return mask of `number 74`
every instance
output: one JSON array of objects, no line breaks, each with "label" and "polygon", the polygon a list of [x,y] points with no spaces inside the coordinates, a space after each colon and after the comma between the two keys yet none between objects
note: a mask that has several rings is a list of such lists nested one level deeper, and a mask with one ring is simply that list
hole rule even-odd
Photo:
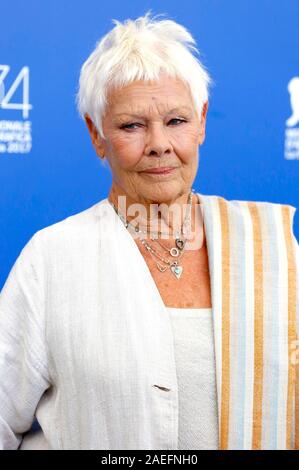
[{"label": "number 74", "polygon": [[[5,95],[5,90],[4,81],[10,70],[10,66],[6,65],[0,65],[0,108],[7,109],[13,109],[22,110],[24,119],[28,118],[29,110],[32,109],[32,105],[29,102],[29,67],[25,66],[23,67],[12,84]],[[22,83],[23,87],[23,103],[14,103],[10,102],[13,95],[17,89]]]}]

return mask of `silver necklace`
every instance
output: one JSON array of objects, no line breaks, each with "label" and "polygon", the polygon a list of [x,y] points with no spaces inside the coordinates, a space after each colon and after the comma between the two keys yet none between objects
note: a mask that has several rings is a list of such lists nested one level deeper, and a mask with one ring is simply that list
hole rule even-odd
[{"label": "silver necklace", "polygon": [[[191,221],[192,198],[194,191],[193,187],[188,196],[188,205],[186,213],[180,232],[176,232],[175,241],[175,247],[167,248],[158,240],[158,236],[154,237],[150,236],[151,240],[158,243],[161,247],[169,253],[171,257],[177,259],[173,260],[165,258],[157,251],[143,238],[141,238],[141,243],[152,256],[158,258],[160,261],[156,261],[156,266],[160,272],[164,272],[169,268],[178,280],[181,276],[183,271],[183,267],[179,263],[185,248],[186,240],[185,234],[190,233]],[[113,203],[108,200],[127,229],[130,228],[139,234],[142,233],[148,235],[149,230],[142,230],[129,222],[125,218],[117,209]],[[163,233],[157,230],[156,234],[161,234]],[[166,264],[161,264],[161,261]]]}]

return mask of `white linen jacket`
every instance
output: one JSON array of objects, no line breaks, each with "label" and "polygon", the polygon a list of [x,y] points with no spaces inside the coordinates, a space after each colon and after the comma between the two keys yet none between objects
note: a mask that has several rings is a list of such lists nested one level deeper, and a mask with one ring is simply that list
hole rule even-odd
[{"label": "white linen jacket", "polygon": [[[135,242],[105,198],[92,207],[36,232],[22,250],[12,269],[0,294],[0,449],[149,449],[176,450],[178,440],[178,391],[172,328],[167,311],[146,263]],[[199,194],[203,209],[210,272],[216,367],[217,399],[219,422],[219,449],[299,449],[298,406],[295,414],[295,397],[299,396],[299,372],[295,381],[298,324],[299,312],[299,249],[292,227],[296,208],[289,205],[265,202],[229,201],[222,197]],[[35,415],[43,431],[22,435],[30,429]]]}]

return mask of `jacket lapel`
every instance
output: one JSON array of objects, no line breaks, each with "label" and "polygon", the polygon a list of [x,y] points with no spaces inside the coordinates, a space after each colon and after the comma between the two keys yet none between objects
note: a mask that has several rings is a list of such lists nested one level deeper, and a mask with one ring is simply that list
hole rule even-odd
[{"label": "jacket lapel", "polygon": [[214,343],[216,367],[217,401],[219,431],[219,446],[222,448],[223,443],[220,444],[221,439],[224,436],[223,429],[220,433],[221,425],[221,411],[223,417],[222,403],[226,403],[222,399],[223,394],[221,385],[227,383],[228,370],[223,368],[226,364],[226,357],[223,358],[222,341],[222,329],[226,327],[226,320],[222,314],[222,260],[221,245],[223,236],[219,210],[217,203],[217,199],[211,196],[207,196],[202,194],[198,194],[203,207],[203,215],[206,239],[209,265],[211,288],[212,309],[214,333]]}]

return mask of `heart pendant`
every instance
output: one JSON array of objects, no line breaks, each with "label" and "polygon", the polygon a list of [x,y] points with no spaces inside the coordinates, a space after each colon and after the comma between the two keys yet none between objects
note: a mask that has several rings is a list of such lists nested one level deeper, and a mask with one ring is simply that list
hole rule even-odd
[{"label": "heart pendant", "polygon": [[176,277],[178,279],[179,279],[183,271],[183,270],[182,266],[173,265],[175,266],[171,266],[170,268],[172,272]]},{"label": "heart pendant", "polygon": [[180,239],[176,239],[175,244],[176,242],[177,249],[178,247],[181,251],[183,248],[185,243],[184,240]]}]

